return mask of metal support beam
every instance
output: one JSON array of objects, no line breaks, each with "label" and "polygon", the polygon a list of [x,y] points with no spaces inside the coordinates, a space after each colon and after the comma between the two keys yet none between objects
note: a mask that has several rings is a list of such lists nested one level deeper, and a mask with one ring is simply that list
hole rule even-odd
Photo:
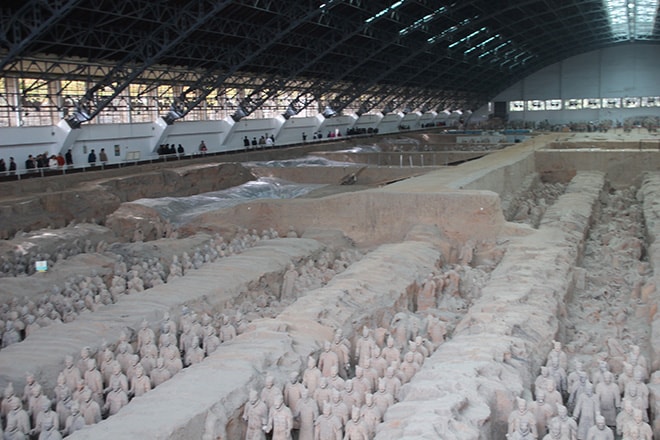
[{"label": "metal support beam", "polygon": [[[128,56],[120,62],[102,79],[86,92],[85,96],[80,99],[73,114],[66,121],[75,129],[82,123],[92,119],[106,106],[147,69],[177,45],[199,29],[212,17],[230,4],[230,0],[214,1],[202,4],[209,9],[201,7],[199,0],[191,0],[180,10],[171,10],[173,15],[164,20],[155,32]],[[98,92],[104,89],[110,89],[111,93],[99,95]]]},{"label": "metal support beam", "polygon": [[[189,86],[177,97],[170,111],[163,118],[169,123],[184,116],[205,99],[214,90],[221,86],[225,80],[238,71],[244,68],[268,51],[272,45],[279,41],[300,25],[323,13],[324,9],[319,7],[316,1],[277,1],[263,6],[273,9],[274,17],[267,22],[261,24],[252,34],[245,38],[230,52],[219,57],[219,61],[208,69],[208,76]],[[325,9],[330,7],[339,0],[330,0],[325,3]],[[291,17],[299,17],[292,21]],[[241,117],[237,112],[235,117]],[[218,71],[224,72],[218,75]]]},{"label": "metal support beam", "polygon": [[16,13],[8,14],[1,14],[0,25],[0,41],[10,49],[0,58],[0,71],[4,70],[7,65],[25,52],[28,47],[41,35],[59,21],[65,18],[82,0],[27,0]]}]

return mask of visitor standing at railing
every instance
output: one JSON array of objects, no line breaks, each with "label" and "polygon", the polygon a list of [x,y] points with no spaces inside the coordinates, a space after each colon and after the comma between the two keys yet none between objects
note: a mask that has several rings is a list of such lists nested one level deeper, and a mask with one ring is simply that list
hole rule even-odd
[{"label": "visitor standing at railing", "polygon": [[36,162],[31,154],[30,154],[25,162],[25,168],[30,172],[36,168]]}]

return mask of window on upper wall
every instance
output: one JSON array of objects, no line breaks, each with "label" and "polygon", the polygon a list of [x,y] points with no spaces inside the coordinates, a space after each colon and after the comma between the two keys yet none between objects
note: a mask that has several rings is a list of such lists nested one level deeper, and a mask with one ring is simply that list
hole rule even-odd
[{"label": "window on upper wall", "polygon": [[524,101],[510,101],[509,106],[509,111],[514,112],[520,111],[524,111]]},{"label": "window on upper wall", "polygon": [[641,100],[641,106],[644,107],[660,107],[660,97],[642,97]]},{"label": "window on upper wall", "polygon": [[546,100],[545,103],[546,110],[561,110],[562,106],[562,101],[558,99],[554,99],[550,100]]},{"label": "window on upper wall", "polygon": [[56,109],[52,104],[48,92],[48,81],[30,78],[22,78],[19,82],[21,94],[19,98],[20,107],[20,125],[29,126],[43,126],[51,124],[52,112]]},{"label": "window on upper wall", "polygon": [[63,95],[78,96],[83,96],[87,90],[86,82],[82,81],[68,81],[62,83],[61,87]]},{"label": "window on upper wall", "polygon": [[640,98],[634,97],[627,97],[622,99],[622,103],[624,108],[636,108],[640,106]]},{"label": "window on upper wall", "polygon": [[603,98],[602,101],[602,108],[620,108],[621,104],[621,102],[620,98]]},{"label": "window on upper wall", "polygon": [[545,102],[541,100],[531,100],[527,101],[527,110],[532,111],[538,111],[545,110]]},{"label": "window on upper wall", "polygon": [[582,99],[569,99],[565,101],[565,109],[570,110],[575,110],[582,109]]},{"label": "window on upper wall", "polygon": [[600,99],[591,98],[587,98],[583,100],[583,108],[586,109],[599,109],[601,106]]}]

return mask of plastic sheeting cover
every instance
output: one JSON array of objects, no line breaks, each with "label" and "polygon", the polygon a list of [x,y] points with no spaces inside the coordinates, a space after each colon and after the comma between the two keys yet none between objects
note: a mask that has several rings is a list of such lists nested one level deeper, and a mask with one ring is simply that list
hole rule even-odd
[{"label": "plastic sheeting cover", "polygon": [[336,152],[347,153],[373,153],[382,152],[382,149],[377,145],[359,145],[349,149],[341,150],[336,151]]},{"label": "plastic sheeting cover", "polygon": [[275,178],[261,178],[257,180],[248,182],[242,185],[219,191],[211,192],[185,197],[171,197],[138,199],[133,202],[155,209],[164,219],[168,219],[173,224],[178,225],[188,222],[198,215],[220,209],[230,207],[253,200],[262,199],[290,199],[302,196],[315,189],[325,186],[324,184],[298,184]]},{"label": "plastic sheeting cover", "polygon": [[276,168],[299,167],[336,167],[355,166],[355,164],[347,162],[332,161],[321,157],[313,156],[305,156],[307,157],[285,160],[280,160],[256,162],[250,162],[244,163],[244,166],[249,167],[271,167]]}]

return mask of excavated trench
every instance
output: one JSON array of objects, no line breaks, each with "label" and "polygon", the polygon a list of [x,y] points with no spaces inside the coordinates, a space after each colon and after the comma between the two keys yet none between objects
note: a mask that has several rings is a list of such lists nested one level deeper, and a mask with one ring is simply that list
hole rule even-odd
[{"label": "excavated trench", "polygon": [[529,396],[527,392],[560,329],[559,317],[566,296],[573,288],[573,269],[583,251],[582,246],[591,222],[591,217],[604,185],[604,175],[597,172],[582,172],[577,174],[554,204],[548,206],[538,229],[511,241],[504,256],[468,312],[457,325],[452,339],[440,346],[418,374],[402,391],[402,401],[390,408],[375,438],[380,440],[434,433],[443,438],[502,438],[507,430],[507,419],[514,407],[514,396]]},{"label": "excavated trench", "polygon": [[[414,321],[420,335],[428,337],[424,330],[427,316],[432,315],[444,323],[450,341],[455,326],[461,322],[470,308],[480,297],[482,288],[488,283],[491,272],[496,268],[505,246],[492,242],[478,243],[470,242],[454,255],[457,264],[445,264],[444,256],[437,254],[424,264],[405,276],[402,280],[406,284],[397,290],[391,290],[387,296],[392,298],[383,304],[379,294],[378,307],[370,306],[356,315],[355,298],[340,300],[341,306],[350,311],[347,316],[353,316],[353,320],[338,319],[336,314],[325,308],[316,317],[315,321],[328,329],[341,329],[346,335],[357,335],[363,325],[392,332],[390,325],[401,320]],[[235,309],[248,315],[250,323],[255,322],[258,329],[260,320],[276,317],[289,322],[286,326],[300,325],[296,309],[303,308],[309,293],[292,303],[277,299],[279,279],[283,272],[270,272],[248,281],[246,286],[222,302],[209,303],[204,296],[185,302],[186,308],[194,310],[201,316],[205,314],[213,316]],[[213,416],[212,429],[207,421],[204,430],[213,429],[225,432],[230,436],[238,435],[244,427],[234,419],[241,408],[234,402],[236,390],[228,392],[232,405],[224,401],[222,412],[215,407],[207,418]],[[301,359],[308,355],[318,353],[320,347],[318,338],[311,349],[303,350],[284,349],[283,359],[295,369],[300,367]],[[436,286],[435,293],[438,299],[436,303],[422,307],[419,300],[420,293],[428,282],[427,273],[432,273],[432,279]],[[114,347],[118,340],[104,338],[93,343],[87,338],[85,345]],[[40,379],[53,384],[52,375],[57,368],[45,366]],[[184,423],[192,430],[199,429],[199,415]],[[261,386],[263,375],[256,375],[247,379],[251,386]],[[292,260],[301,269],[306,266],[305,261],[314,261],[315,257]],[[36,345],[23,346],[19,343],[13,350],[14,355],[25,349],[35,349]],[[361,297],[364,293],[364,285],[370,281],[358,281],[356,291]],[[103,430],[115,425],[114,416],[103,422]],[[67,354],[76,354],[84,345],[77,345],[74,350],[67,348]],[[177,389],[183,386],[175,384],[183,379],[176,376],[172,381]],[[369,256],[382,264],[382,257],[373,257],[370,252]],[[17,383],[21,383],[21,377],[12,377]],[[93,427],[91,438],[98,438]],[[350,290],[342,288],[340,297]],[[133,412],[132,405],[123,414]],[[356,268],[357,273],[370,272]],[[116,326],[123,332],[127,326]],[[405,248],[405,243],[393,247]],[[411,331],[409,336],[413,337],[417,333]],[[217,420],[226,420],[219,426]],[[295,351],[292,361],[290,350]],[[328,284],[332,285],[333,279],[328,279]],[[149,321],[154,325],[153,316]],[[157,290],[149,293],[158,294]],[[322,251],[316,250],[315,255]]]},{"label": "excavated trench", "polygon": [[582,360],[587,368],[596,369],[599,356],[611,361],[610,366],[617,375],[622,373],[621,357],[627,353],[630,345],[638,345],[649,360],[651,324],[648,317],[649,296],[652,292],[653,267],[649,264],[647,252],[648,243],[646,235],[642,204],[636,197],[638,188],[630,187],[623,189],[604,191],[592,226],[585,244],[584,256],[578,269],[578,282],[566,306],[566,315],[562,322],[561,341],[566,347],[570,358]]},{"label": "excavated trench", "polygon": [[[541,182],[538,175],[531,175],[520,193],[502,196],[502,208],[508,221],[527,224],[495,238],[448,245],[437,231],[410,234],[400,243],[373,247],[359,260],[321,285],[302,287],[294,300],[276,298],[282,278],[290,263],[300,271],[311,261],[330,258],[324,243],[306,239],[278,240],[201,269],[190,277],[152,289],[155,296],[139,295],[152,310],[141,309],[130,295],[121,310],[130,310],[130,319],[109,314],[77,324],[102,322],[114,342],[120,331],[146,317],[155,330],[163,312],[179,310],[182,305],[201,313],[225,314],[236,309],[250,315],[250,331],[223,345],[219,351],[139,399],[135,399],[117,415],[70,437],[100,440],[114,438],[242,438],[245,426],[238,418],[249,388],[261,388],[266,374],[273,374],[282,385],[289,371],[302,371],[306,355],[318,354],[324,340],[331,341],[336,329],[354,341],[364,325],[379,331],[402,319],[422,328],[429,314],[446,323],[447,339],[425,362],[421,369],[402,390],[399,402],[388,409],[373,438],[381,440],[409,437],[502,439],[517,395],[532,400],[533,384],[555,340],[561,341],[569,357],[569,373],[576,358],[583,361],[589,372],[605,357],[613,372],[622,366],[631,344],[639,344],[649,364],[657,365],[652,336],[660,331],[655,318],[655,255],[656,219],[660,217],[654,201],[660,196],[660,176],[649,176],[639,188],[610,189],[602,172],[578,172],[568,184]],[[75,354],[94,340],[89,337],[67,342],[65,352]],[[52,363],[48,374],[57,373],[63,354],[45,353]],[[434,284],[436,301],[429,306],[423,287]],[[182,291],[197,291],[188,301],[176,296]],[[21,351],[35,350],[37,346],[29,343]],[[334,257],[347,248],[334,247]],[[217,279],[226,280],[226,286],[217,286]],[[9,359],[11,347],[0,356]],[[246,214],[238,209],[231,215]],[[53,328],[57,340],[59,328]],[[217,372],[224,372],[219,382]]]}]

